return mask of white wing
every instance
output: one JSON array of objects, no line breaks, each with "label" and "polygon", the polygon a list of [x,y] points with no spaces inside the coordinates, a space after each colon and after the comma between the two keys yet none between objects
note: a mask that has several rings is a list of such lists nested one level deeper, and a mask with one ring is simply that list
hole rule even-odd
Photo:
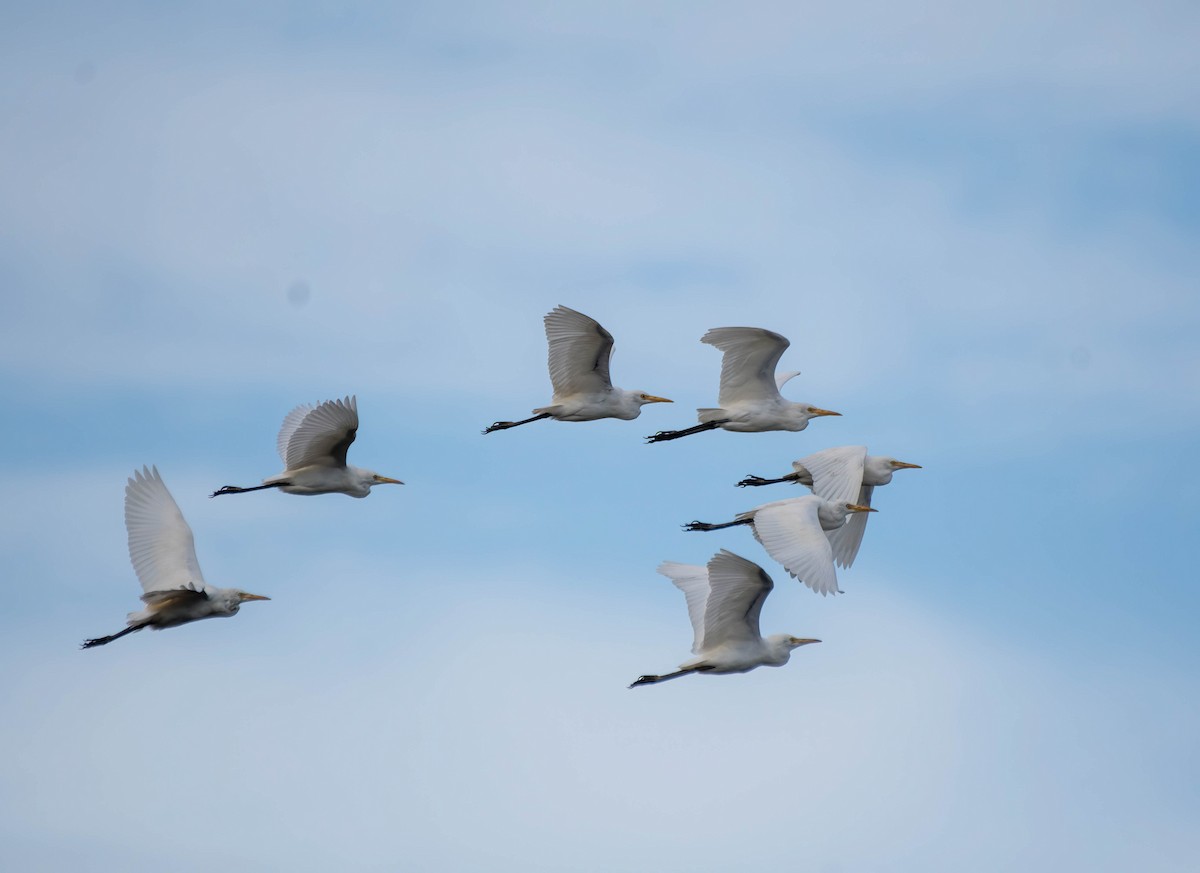
[{"label": "white wing", "polygon": [[783,565],[790,574],[822,595],[838,592],[836,574],[831,546],[820,525],[817,510],[821,499],[813,494],[802,497],[768,504],[755,511],[753,527],[755,535],[771,557]]},{"label": "white wing", "polygon": [[192,533],[156,468],[144,468],[129,479],[125,491],[125,518],[131,562],[146,594],[161,591],[188,589],[204,590],[206,586],[196,556]]},{"label": "white wing", "polygon": [[777,389],[781,390],[786,383],[797,376],[801,375],[801,371],[784,371],[786,372],[776,374],[775,381]]},{"label": "white wing", "polygon": [[[844,525],[832,531],[826,531],[826,535],[830,542],[836,562],[839,566],[846,568],[852,566],[861,545],[870,512],[852,512],[848,517]],[[863,485],[855,502],[870,507],[874,486]]]},{"label": "white wing", "polygon": [[771,578],[756,564],[722,548],[708,563],[709,592],[704,617],[704,648],[711,649],[727,643],[761,642],[759,622],[762,605],[773,586]]},{"label": "white wing", "polygon": [[354,440],[359,422],[355,396],[350,396],[343,399],[324,402],[315,407],[306,404],[296,407],[285,417],[277,439],[277,448],[287,470],[291,470],[313,465],[336,467],[345,467],[347,450]]},{"label": "white wing", "polygon": [[809,471],[813,479],[813,492],[829,502],[838,503],[856,502],[862,482],[864,463],[867,453],[866,446],[845,446],[823,450],[794,462]]},{"label": "white wing", "polygon": [[704,647],[704,623],[705,607],[709,592],[708,572],[705,567],[666,561],[659,565],[656,571],[668,578],[684,593],[694,633],[693,653],[699,654]]},{"label": "white wing", "polygon": [[609,367],[613,343],[613,336],[595,320],[575,310],[559,305],[544,317],[548,348],[548,365],[555,398],[584,393],[596,393],[612,390]]},{"label": "white wing", "polygon": [[[813,492],[829,502],[838,503],[851,502],[869,506],[872,487],[862,485],[864,467],[867,451],[866,446],[845,446],[823,450],[798,461],[813,477]],[[825,533],[832,546],[835,562],[840,566],[850,568],[860,546],[869,513],[850,513],[843,527]]]},{"label": "white wing", "polygon": [[775,367],[790,343],[785,337],[765,329],[748,327],[711,328],[700,340],[723,351],[723,358],[718,402],[725,409],[740,402],[778,400],[780,396],[774,377]]}]

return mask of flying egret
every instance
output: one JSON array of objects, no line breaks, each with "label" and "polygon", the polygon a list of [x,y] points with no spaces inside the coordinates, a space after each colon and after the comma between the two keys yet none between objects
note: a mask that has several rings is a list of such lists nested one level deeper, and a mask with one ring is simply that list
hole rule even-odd
[{"label": "flying egret", "polygon": [[[823,450],[793,462],[794,473],[773,480],[751,475],[737,484],[742,487],[790,481],[809,486],[817,496],[836,503],[850,501],[867,507],[871,506],[874,487],[889,484],[895,471],[901,469],[921,469],[920,465],[904,462],[888,456],[869,456],[865,446],[846,446]],[[865,514],[852,514],[844,525],[826,533],[833,548],[835,563],[846,568],[851,566],[859,550],[869,516]]]},{"label": "flying egret", "polygon": [[839,593],[832,546],[826,534],[841,527],[850,514],[878,511],[867,506],[848,503],[833,503],[815,495],[768,503],[737,515],[732,522],[716,524],[695,521],[683,526],[687,531],[708,531],[748,524],[765,550],[793,576],[815,591],[822,594]]},{"label": "flying egret", "polygon": [[662,563],[657,569],[684,593],[694,631],[693,652],[697,657],[683,663],[676,672],[660,675],[643,675],[628,687],[652,684],[692,673],[726,674],[747,672],[760,666],[781,666],[787,663],[794,648],[821,640],[778,634],[763,638],[760,633],[759,622],[762,605],[773,586],[771,578],[756,564],[723,549],[711,558],[706,567],[669,562]]},{"label": "flying egret", "polygon": [[668,399],[637,391],[631,391],[613,387],[610,377],[610,362],[614,340],[611,334],[595,320],[560,304],[543,317],[548,344],[548,366],[553,388],[551,405],[535,409],[532,417],[518,421],[499,421],[484,429],[485,434],[548,418],[560,421],[589,421],[607,418],[630,420],[638,418],[643,405],[651,403],[671,403]]},{"label": "flying egret", "polygon": [[800,372],[794,371],[775,376],[775,369],[783,353],[791,343],[781,335],[765,329],[749,327],[724,327],[709,330],[700,340],[723,351],[718,402],[721,407],[697,409],[700,424],[681,430],[659,432],[646,438],[650,443],[670,440],[717,428],[735,432],[790,431],[798,432],[806,428],[811,418],[841,414],[806,404],[786,401],[780,393],[781,386]]},{"label": "flying egret", "polygon": [[262,485],[250,487],[224,486],[209,496],[256,491],[273,488],[292,494],[311,495],[329,493],[343,493],[356,498],[366,497],[374,484],[405,484],[401,481],[383,476],[372,471],[347,464],[347,450],[354,440],[359,423],[355,395],[340,400],[326,401],[315,407],[309,404],[300,405],[286,415],[277,437],[277,450],[285,466],[284,472],[264,480]]},{"label": "flying egret", "polygon": [[198,564],[192,532],[156,468],[144,468],[129,479],[125,491],[125,517],[131,561],[144,591],[141,599],[146,605],[146,609],[128,614],[126,628],[112,635],[86,640],[81,648],[100,646],[146,627],[159,630],[207,618],[232,616],[238,612],[241,602],[271,599],[234,588],[216,588],[205,583]]}]

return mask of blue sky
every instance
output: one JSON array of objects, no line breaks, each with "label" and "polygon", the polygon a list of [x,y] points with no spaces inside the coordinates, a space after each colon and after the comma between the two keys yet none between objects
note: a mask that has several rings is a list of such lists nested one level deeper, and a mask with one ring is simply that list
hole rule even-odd
[{"label": "blue sky", "polygon": [[[0,12],[0,387],[5,405],[0,543],[4,566],[0,867],[24,870],[308,870],[687,871],[781,864],[812,871],[1192,871],[1200,854],[1196,609],[1189,460],[1197,450],[1200,86],[1200,14],[1192,4],[743,4],[266,4],[258,5],[63,4]],[[842,597],[823,600],[790,580],[742,530],[685,535],[681,522],[719,519],[789,492],[732,488],[745,474],[780,475],[796,456],[848,443],[924,465],[886,488]],[[272,596],[237,615],[78,652],[79,640],[117,630],[138,601],[120,514],[126,475],[156,463],[192,526],[207,579]],[[721,546],[760,562],[776,579],[763,630],[823,638],[783,668],[627,691],[629,680],[685,660],[691,638],[683,597],[653,570],[662,559],[702,563]],[[714,400],[720,356],[697,340],[711,326],[764,325],[791,338],[788,396],[844,413],[797,434],[709,434],[647,447],[643,435],[688,424]],[[615,335],[614,381],[674,399],[631,422],[543,423],[482,438],[479,429],[549,401],[541,316],[560,302],[596,317]],[[360,500],[258,493],[210,502],[209,491],[278,473],[274,434],[289,408],[355,392],[363,421],[351,460],[407,482]]]}]

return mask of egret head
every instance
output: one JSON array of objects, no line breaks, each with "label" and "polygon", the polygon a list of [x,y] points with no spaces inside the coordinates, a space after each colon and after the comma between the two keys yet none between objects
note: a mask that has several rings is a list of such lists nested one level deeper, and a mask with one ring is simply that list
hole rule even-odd
[{"label": "egret head", "polygon": [[238,613],[241,603],[258,600],[270,600],[266,596],[254,594],[238,589],[231,588],[229,589],[221,589],[218,594],[214,596],[210,594],[210,598],[215,601],[217,606],[227,615],[232,615]]},{"label": "egret head", "polygon": [[653,403],[672,403],[673,401],[669,399],[660,397],[643,392],[634,392],[634,399],[639,405],[643,405]]},{"label": "egret head", "polygon": [[792,636],[788,636],[786,640],[788,647],[792,649],[808,644],[817,643],[822,641],[818,639],[806,638],[799,638]]}]

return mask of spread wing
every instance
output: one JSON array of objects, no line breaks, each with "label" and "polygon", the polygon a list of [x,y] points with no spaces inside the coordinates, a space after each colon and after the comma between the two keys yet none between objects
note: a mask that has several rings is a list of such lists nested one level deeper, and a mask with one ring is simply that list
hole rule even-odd
[{"label": "spread wing", "polygon": [[144,468],[128,480],[125,492],[125,518],[131,562],[145,593],[143,599],[148,603],[167,597],[179,595],[182,589],[199,594],[207,589],[196,556],[192,533],[156,468]]},{"label": "spread wing", "polygon": [[766,329],[747,327],[725,327],[710,329],[700,340],[723,351],[722,371],[720,379],[719,404],[726,408],[741,402],[779,400],[781,396],[775,381],[775,369],[783,353],[791,343],[784,337]]},{"label": "spread wing", "polygon": [[694,633],[693,653],[698,654],[704,649],[704,624],[705,608],[709,593],[709,583],[708,572],[705,567],[666,561],[659,565],[656,571],[668,578],[684,593]]},{"label": "spread wing", "polygon": [[813,494],[802,497],[768,504],[755,511],[753,527],[755,535],[771,557],[783,565],[791,575],[822,595],[838,592],[832,549],[818,519],[818,506],[821,499]]},{"label": "spread wing", "polygon": [[759,620],[763,603],[773,587],[772,579],[756,564],[722,548],[708,563],[708,576],[709,592],[704,617],[704,648],[711,649],[727,643],[761,642]]},{"label": "spread wing", "polygon": [[286,469],[291,470],[314,465],[333,467],[345,467],[348,447],[353,443],[359,422],[355,395],[343,399],[324,402],[315,407],[307,404],[296,407],[285,418],[277,438],[277,449]]},{"label": "spread wing", "polygon": [[[813,476],[813,493],[832,503],[856,503],[869,506],[873,488],[862,484],[867,448],[863,446],[845,446],[824,450],[797,461]],[[825,534],[831,543],[836,564],[843,567],[851,566],[861,543],[869,513],[854,512],[849,515],[844,525]]]},{"label": "spread wing", "polygon": [[[831,544],[836,563],[845,568],[852,566],[861,545],[870,513],[862,512],[854,512],[849,514],[845,523],[841,527],[825,533]],[[862,485],[855,502],[870,507],[874,486]]]},{"label": "spread wing", "polygon": [[555,398],[582,393],[597,393],[612,390],[609,368],[614,339],[612,335],[595,320],[575,310],[559,305],[544,317],[545,329],[548,342],[548,365]]}]

